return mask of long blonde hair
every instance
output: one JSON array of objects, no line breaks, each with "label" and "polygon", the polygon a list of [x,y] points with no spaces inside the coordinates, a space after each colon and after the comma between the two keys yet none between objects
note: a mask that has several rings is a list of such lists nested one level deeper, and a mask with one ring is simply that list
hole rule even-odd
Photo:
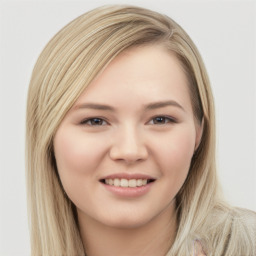
[{"label": "long blonde hair", "polygon": [[215,128],[214,105],[210,85],[205,67],[196,47],[184,30],[176,23],[168,17],[146,9],[129,6],[111,6],[98,8],[79,17],[70,23],[54,36],[40,55],[34,68],[28,92],[27,111],[26,143],[27,149],[27,182],[28,204],[30,216],[31,238],[31,255],[63,255],[72,256],[85,254],[79,231],[75,207],[66,195],[61,184],[55,162],[53,147],[53,139],[61,121],[77,99],[94,78],[106,67],[109,62],[121,52],[128,48],[146,44],[162,44],[177,56],[188,78],[192,104],[195,116],[199,121],[203,121],[204,128],[201,142],[191,161],[191,167],[186,181],[176,197],[177,201],[178,227],[175,240],[167,255],[190,255],[193,242],[197,240],[201,243],[207,255],[256,255],[253,233],[253,220],[248,226],[249,212],[244,213],[240,210],[232,208],[220,200],[218,183],[215,167]]}]

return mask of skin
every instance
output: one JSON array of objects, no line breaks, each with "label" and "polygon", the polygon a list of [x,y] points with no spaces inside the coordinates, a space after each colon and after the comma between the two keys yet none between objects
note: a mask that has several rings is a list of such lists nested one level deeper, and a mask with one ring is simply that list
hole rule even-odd
[{"label": "skin", "polygon": [[[125,51],[115,58],[99,76],[95,79],[78,99],[72,108],[65,117],[57,131],[54,141],[55,156],[61,181],[68,196],[77,208],[79,225],[84,245],[88,256],[121,255],[125,256],[136,255],[165,255],[174,240],[176,227],[175,197],[187,177],[192,156],[200,141],[202,131],[201,127],[195,119],[191,104],[187,79],[176,57],[161,46],[154,45],[133,48]],[[148,175],[155,179],[147,193],[136,197],[119,196],[107,190],[105,186],[99,181],[104,177],[119,173],[138,174]],[[109,105],[113,110],[88,107],[88,103]],[[145,108],[150,104],[171,100],[171,105],[159,106]]]}]

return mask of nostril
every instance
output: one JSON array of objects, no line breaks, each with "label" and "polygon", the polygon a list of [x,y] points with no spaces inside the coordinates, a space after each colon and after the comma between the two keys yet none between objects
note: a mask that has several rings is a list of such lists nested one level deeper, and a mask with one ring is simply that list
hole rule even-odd
[{"label": "nostril", "polygon": [[110,158],[113,160],[117,160],[126,162],[128,164],[132,164],[136,162],[146,160],[148,156],[148,153],[146,147],[143,145],[137,145],[137,141],[133,142],[130,142],[134,140],[134,139],[129,140],[129,138],[126,138],[125,140],[126,142],[125,143],[122,139],[122,145],[113,145],[110,150],[109,153]]}]

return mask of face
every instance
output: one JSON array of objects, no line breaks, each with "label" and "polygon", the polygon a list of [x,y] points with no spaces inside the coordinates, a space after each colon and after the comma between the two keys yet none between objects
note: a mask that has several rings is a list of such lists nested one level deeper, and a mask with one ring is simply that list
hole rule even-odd
[{"label": "face", "polygon": [[145,224],[156,218],[160,218],[164,212],[173,212],[174,208],[175,197],[185,180],[189,170],[191,159],[200,139],[201,130],[194,117],[186,77],[176,57],[160,46],[144,46],[130,49],[122,53],[112,61],[104,71],[95,79],[78,99],[72,108],[65,117],[57,131],[54,141],[54,148],[58,171],[64,188],[71,201],[77,206],[78,218],[96,221],[104,225],[115,227],[137,227]]}]

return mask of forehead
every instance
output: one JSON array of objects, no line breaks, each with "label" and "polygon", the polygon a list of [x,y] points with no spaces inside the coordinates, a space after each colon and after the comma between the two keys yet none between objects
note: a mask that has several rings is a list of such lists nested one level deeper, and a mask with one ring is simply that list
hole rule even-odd
[{"label": "forehead", "polygon": [[185,106],[190,104],[190,99],[188,91],[187,79],[179,61],[175,55],[160,45],[148,45],[146,46],[134,47],[123,52],[113,59],[110,63],[92,82],[85,90],[83,94],[79,98],[77,103],[82,103],[85,101],[97,101],[108,104],[110,103],[122,105],[127,104],[131,105],[132,104],[147,103],[151,101],[174,100],[178,101]]}]

